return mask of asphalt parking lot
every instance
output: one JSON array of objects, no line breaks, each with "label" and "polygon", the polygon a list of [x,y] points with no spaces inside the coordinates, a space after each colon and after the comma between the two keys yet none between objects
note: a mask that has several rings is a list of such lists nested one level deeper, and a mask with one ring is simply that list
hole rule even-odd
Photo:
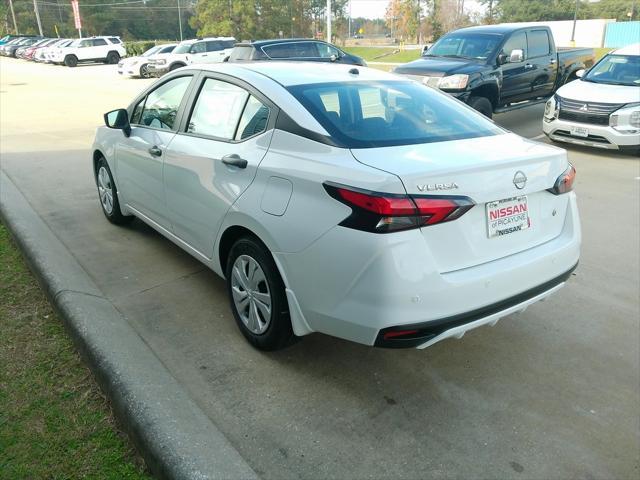
[{"label": "asphalt parking lot", "polygon": [[[630,156],[571,147],[568,154],[578,171],[577,184],[583,231],[583,250],[579,269],[561,292],[521,314],[469,333],[461,340],[447,340],[423,351],[373,349],[321,335],[310,335],[283,352],[264,354],[248,346],[233,322],[223,281],[140,221],[120,229],[106,222],[100,210],[90,164],[93,132],[105,111],[122,107],[150,81],[118,78],[115,66],[87,65],[72,69],[1,58],[0,63],[0,166],[89,275],[258,475],[266,479],[305,478],[483,478],[618,479],[637,478],[640,472],[640,233],[640,161]],[[542,105],[497,116],[495,121],[520,135],[541,140]]]}]

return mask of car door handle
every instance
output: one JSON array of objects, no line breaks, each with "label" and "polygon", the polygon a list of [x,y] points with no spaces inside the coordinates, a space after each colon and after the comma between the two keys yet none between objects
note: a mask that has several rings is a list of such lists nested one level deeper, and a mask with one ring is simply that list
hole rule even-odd
[{"label": "car door handle", "polygon": [[527,69],[532,69],[533,67],[533,65],[531,64],[525,64],[524,68]]},{"label": "car door handle", "polygon": [[155,146],[152,147],[148,149],[148,151],[152,156],[158,157],[162,155],[162,151],[159,147]]},{"label": "car door handle", "polygon": [[235,154],[231,154],[223,157],[222,161],[225,165],[237,167],[243,169],[247,167],[248,163],[246,159],[242,159],[239,155]]},{"label": "car door handle", "polygon": [[556,62],[556,60],[554,59],[550,59],[550,65],[554,65]]}]

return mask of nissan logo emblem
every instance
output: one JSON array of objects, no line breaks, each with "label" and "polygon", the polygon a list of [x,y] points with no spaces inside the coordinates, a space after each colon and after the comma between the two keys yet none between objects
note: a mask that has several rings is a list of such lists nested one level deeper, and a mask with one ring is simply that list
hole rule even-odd
[{"label": "nissan logo emblem", "polygon": [[513,183],[516,187],[517,188],[521,190],[522,189],[526,186],[527,178],[523,171],[517,171],[514,176],[513,179]]}]

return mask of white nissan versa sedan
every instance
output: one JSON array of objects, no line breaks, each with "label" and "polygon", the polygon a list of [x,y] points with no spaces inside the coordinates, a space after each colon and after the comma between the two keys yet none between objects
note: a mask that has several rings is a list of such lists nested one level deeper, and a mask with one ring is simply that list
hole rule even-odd
[{"label": "white nissan versa sedan", "polygon": [[129,107],[104,114],[107,127],[99,127],[93,147],[93,166],[103,212],[112,223],[123,223],[137,216],[226,279],[233,313],[241,332],[257,348],[268,350],[284,347],[295,337],[317,332],[380,347],[424,347],[517,312],[559,290],[577,265],[581,238],[578,211],[572,185],[576,174],[564,150],[526,140],[501,128],[450,96],[407,79],[364,67],[299,63],[254,62],[191,66],[170,72],[138,96]]}]

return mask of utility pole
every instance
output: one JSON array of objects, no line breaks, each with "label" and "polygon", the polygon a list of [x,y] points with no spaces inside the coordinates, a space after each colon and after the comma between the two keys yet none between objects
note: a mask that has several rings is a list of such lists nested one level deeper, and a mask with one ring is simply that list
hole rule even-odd
[{"label": "utility pole", "polygon": [[348,38],[351,38],[351,23],[352,19],[351,0],[349,0],[349,11],[348,30]]},{"label": "utility pole", "polygon": [[36,16],[37,23],[40,36],[43,36],[43,34],[41,22],[39,14],[38,3],[37,5],[37,0],[33,0],[35,14]]},{"label": "utility pole", "polygon": [[182,43],[183,39],[182,21],[181,18],[181,11],[180,0],[177,0],[178,14],[179,26],[179,30],[180,40]]},{"label": "utility pole", "polygon": [[326,42],[331,43],[332,38],[331,25],[331,0],[327,0],[326,7],[326,19],[327,33],[326,31],[327,38]]},{"label": "utility pole", "polygon": [[14,31],[17,36],[19,34],[16,21],[15,14],[13,6],[13,0],[9,0],[9,3],[13,21],[14,27]]}]

